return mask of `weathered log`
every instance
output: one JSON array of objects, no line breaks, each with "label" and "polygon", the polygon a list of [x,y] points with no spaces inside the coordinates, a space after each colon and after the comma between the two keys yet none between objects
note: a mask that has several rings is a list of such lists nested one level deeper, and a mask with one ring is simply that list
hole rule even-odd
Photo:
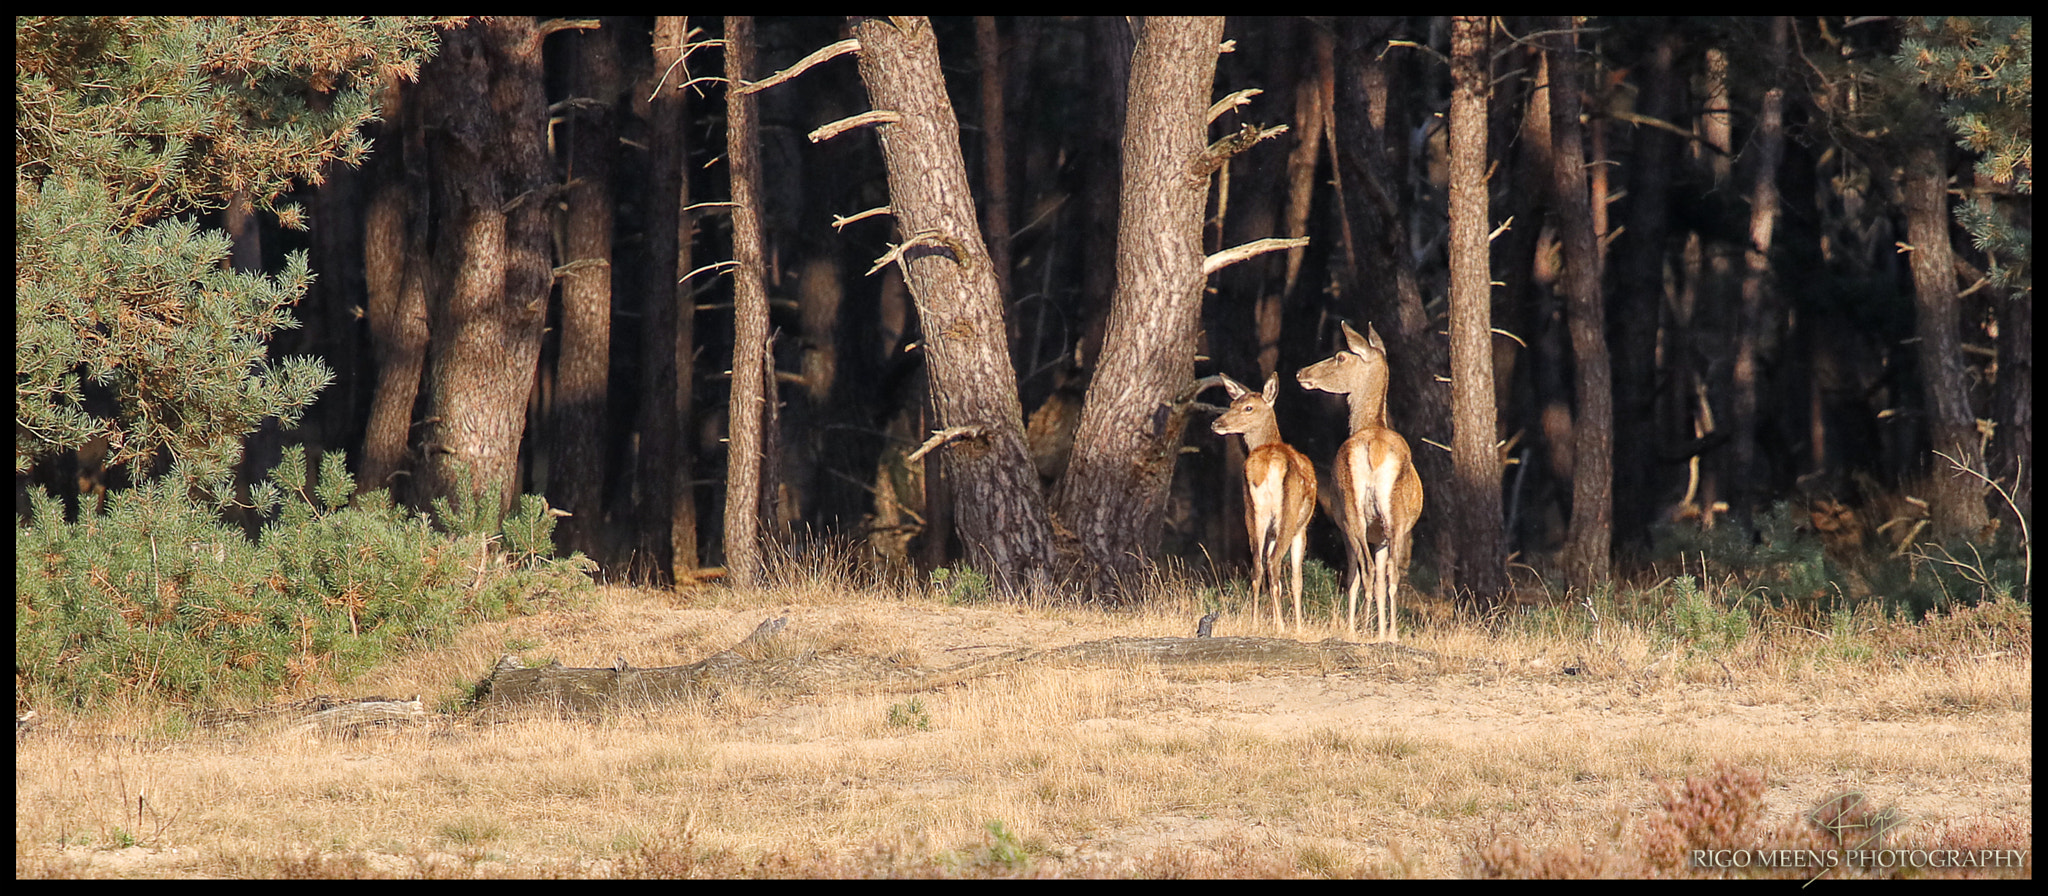
[{"label": "weathered log", "polygon": [[426,723],[429,717],[419,694],[404,699],[375,696],[348,700],[320,694],[314,697],[243,710],[235,709],[213,710],[198,714],[194,720],[201,728],[258,730],[300,734],[319,733],[331,736],[356,736],[375,730],[410,727]]},{"label": "weathered log", "polygon": [[730,687],[781,695],[860,692],[915,693],[956,685],[979,677],[1009,673],[1028,667],[1152,666],[1182,667],[1236,664],[1276,671],[1375,669],[1401,676],[1465,667],[1466,662],[1398,644],[1359,644],[1333,639],[1313,643],[1271,638],[1112,638],[1047,649],[1026,648],[939,669],[921,669],[883,658],[838,651],[774,655],[771,645],[787,619],[767,620],[741,643],[690,665],[640,669],[622,661],[612,667],[578,668],[555,665],[529,669],[507,656],[479,689],[479,707],[491,709],[528,705],[552,706],[573,714],[592,713],[611,706],[653,704],[695,698],[715,699]]}]

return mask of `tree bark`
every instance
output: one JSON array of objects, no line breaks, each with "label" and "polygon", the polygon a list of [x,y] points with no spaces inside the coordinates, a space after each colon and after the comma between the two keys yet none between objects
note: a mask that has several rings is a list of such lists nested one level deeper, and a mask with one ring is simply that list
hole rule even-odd
[{"label": "tree bark", "polygon": [[1733,446],[1729,495],[1732,513],[1747,526],[1764,488],[1756,457],[1759,395],[1761,389],[1758,347],[1763,335],[1765,307],[1773,298],[1769,257],[1780,207],[1777,181],[1783,156],[1784,66],[1788,51],[1790,23],[1786,16],[1773,18],[1773,35],[1766,54],[1770,87],[1765,92],[1754,139],[1756,155],[1749,230],[1735,331],[1732,414]]},{"label": "tree bark", "polygon": [[[1002,42],[994,16],[976,16],[977,53],[980,64],[980,92],[984,148],[984,183],[987,200],[985,232],[993,267],[1007,305],[1010,294],[1011,246],[1010,207],[1004,95],[1005,83]],[[1016,336],[1014,315],[1011,315],[1010,338],[1014,341]]]},{"label": "tree bark", "polygon": [[853,31],[860,42],[859,69],[874,109],[897,116],[878,128],[889,184],[890,203],[903,244],[898,260],[919,312],[932,399],[942,427],[971,427],[971,437],[940,447],[954,499],[955,524],[972,562],[1010,592],[1050,585],[1054,552],[1052,528],[1023,439],[1015,372],[1009,357],[997,279],[981,237],[959,141],[958,124],[946,93],[931,22],[919,16],[854,20]]},{"label": "tree bark", "polygon": [[1562,237],[1565,260],[1563,278],[1576,374],[1577,397],[1573,432],[1572,513],[1562,563],[1569,581],[1585,589],[1609,582],[1611,574],[1612,434],[1613,423],[1610,363],[1605,336],[1599,260],[1580,123],[1582,81],[1569,17],[1559,17],[1551,27],[1564,33],[1549,34],[1553,155],[1558,230]]},{"label": "tree bark", "polygon": [[[1616,317],[1611,344],[1615,357],[1615,528],[1622,541],[1645,545],[1658,496],[1657,349],[1664,304],[1666,245],[1670,227],[1668,198],[1681,145],[1675,135],[1660,128],[1638,124],[1633,131],[1634,149],[1629,173],[1625,231],[1618,239]],[[1664,32],[1650,53],[1637,106],[1639,114],[1658,121],[1672,122],[1679,107],[1680,79],[1675,69],[1680,40],[1676,32]]]},{"label": "tree bark", "polygon": [[[1969,399],[1959,335],[1959,308],[1950,238],[1951,215],[1947,200],[1946,138],[1944,134],[1930,133],[1909,150],[1904,173],[1904,197],[1915,298],[1915,325],[1931,447],[1972,471],[1984,472],[1982,446]],[[1949,461],[1935,456],[1929,460],[1934,489],[1932,512],[1937,535],[1944,538],[1974,538],[1989,524],[1982,481],[1955,468]],[[1930,132],[1940,127],[1937,122],[1928,124]]]},{"label": "tree bark", "polygon": [[[1451,483],[1455,477],[1451,456],[1425,443],[1449,444],[1452,415],[1449,392],[1438,381],[1448,370],[1447,343],[1437,338],[1424,302],[1407,218],[1412,199],[1402,194],[1406,167],[1389,148],[1406,145],[1406,139],[1389,139],[1389,117],[1401,107],[1392,99],[1401,96],[1398,56],[1383,52],[1402,23],[1382,17],[1347,17],[1340,22],[1335,95],[1336,162],[1347,247],[1355,247],[1341,281],[1357,325],[1372,323],[1386,340],[1392,374],[1387,411],[1388,425],[1409,440],[1418,474],[1424,483]],[[1435,517],[1426,513],[1417,527],[1417,540],[1439,550],[1451,539],[1437,539]]]},{"label": "tree bark", "polygon": [[1175,398],[1193,377],[1194,348],[1204,282],[1201,231],[1209,176],[1218,161],[1206,157],[1207,117],[1223,17],[1148,17],[1144,22],[1133,59],[1127,107],[1118,245],[1118,281],[1102,355],[1084,405],[1069,466],[1055,493],[1056,514],[1078,537],[1100,588],[1144,570],[1158,545],[1166,499],[1186,419]]},{"label": "tree bark", "polygon": [[1501,464],[1496,447],[1497,422],[1492,361],[1489,193],[1487,184],[1490,72],[1488,43],[1490,16],[1455,16],[1452,27],[1452,92],[1449,113],[1450,330],[1451,391],[1454,420],[1453,459],[1457,474],[1450,507],[1458,564],[1451,581],[1462,592],[1472,594],[1481,606],[1492,607],[1505,589],[1501,507]]},{"label": "tree bark", "polygon": [[768,314],[757,186],[760,171],[759,144],[754,113],[758,99],[739,90],[751,73],[753,50],[753,22],[750,16],[726,16],[725,24],[727,135],[727,161],[730,173],[735,296],[735,331],[728,416],[729,428],[727,485],[724,516],[726,581],[735,588],[758,587],[762,572],[759,504],[763,463],[763,409],[773,385],[762,377],[768,340]]},{"label": "tree bark", "polygon": [[358,479],[360,491],[399,486],[395,476],[406,468],[413,416],[429,343],[425,268],[429,260],[422,208],[409,198],[424,194],[425,183],[423,134],[419,126],[419,88],[403,88],[395,78],[386,88],[380,114],[393,125],[386,127],[373,195],[364,220],[364,266],[368,324],[377,372],[376,384],[364,438],[363,461]]},{"label": "tree bark", "polygon": [[494,501],[503,513],[520,490],[519,451],[552,281],[546,109],[542,88],[540,35],[531,16],[495,18],[446,34],[444,47],[421,80],[432,107],[428,117],[435,153],[436,201],[441,213],[434,263],[438,273],[431,327],[434,337],[429,378],[430,429],[423,498],[457,495],[464,501]]},{"label": "tree bark", "polygon": [[608,30],[585,30],[569,37],[576,49],[572,90],[579,105],[572,112],[567,191],[566,255],[563,261],[560,343],[551,424],[553,439],[549,480],[550,504],[571,514],[557,530],[557,541],[564,551],[577,550],[597,556],[597,537],[604,523],[602,497],[607,457],[603,439],[610,358],[612,285],[613,157],[618,143],[614,112],[618,90],[618,62],[614,35]]},{"label": "tree bark", "polygon": [[639,431],[641,435],[636,463],[640,551],[670,583],[682,581],[699,566],[696,507],[692,485],[696,443],[691,422],[694,344],[694,306],[689,285],[679,279],[691,270],[694,218],[689,211],[686,104],[680,65],[688,30],[687,16],[658,16],[653,33],[654,72],[661,80],[649,102],[650,117],[648,243],[652,257],[646,275]]}]

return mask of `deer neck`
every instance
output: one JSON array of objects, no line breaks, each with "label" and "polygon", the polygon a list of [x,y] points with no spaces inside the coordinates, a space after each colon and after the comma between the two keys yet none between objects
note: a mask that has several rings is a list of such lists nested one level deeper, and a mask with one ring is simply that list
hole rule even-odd
[{"label": "deer neck", "polygon": [[1386,398],[1384,389],[1374,394],[1367,391],[1353,392],[1347,396],[1351,431],[1355,433],[1366,428],[1387,428],[1385,416]]},{"label": "deer neck", "polygon": [[1247,453],[1269,445],[1281,442],[1276,419],[1269,418],[1255,423],[1241,432]]}]

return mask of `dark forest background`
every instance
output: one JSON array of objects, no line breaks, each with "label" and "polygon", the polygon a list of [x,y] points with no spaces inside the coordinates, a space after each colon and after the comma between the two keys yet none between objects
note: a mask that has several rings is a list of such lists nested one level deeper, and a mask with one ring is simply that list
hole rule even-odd
[{"label": "dark forest background", "polygon": [[[2021,192],[1984,174],[1981,155],[1959,147],[1937,90],[1910,81],[1894,61],[1909,27],[1897,19],[1821,17],[1500,17],[1485,44],[1487,252],[1501,543],[1467,542],[1460,565],[1528,569],[1591,585],[1670,553],[1666,532],[1730,527],[1752,541],[1772,512],[1845,549],[1889,553],[1920,540],[1989,541],[2030,518],[2031,308],[2029,257],[1988,256],[1954,211],[1996,202],[2030,227],[2030,141]],[[335,378],[294,426],[271,421],[247,438],[241,480],[261,480],[291,444],[344,453],[358,483],[419,507],[455,488],[448,456],[504,470],[506,494],[542,493],[564,516],[554,534],[618,579],[667,584],[725,564],[728,411],[736,350],[726,57],[726,22],[714,17],[518,20],[524,56],[498,21],[450,28],[416,79],[383,86],[369,156],[295,192],[311,228],[281,229],[273,215],[233,209],[202,218],[232,235],[237,268],[275,272],[304,249],[316,278],[270,356],[317,355]],[[1288,128],[1234,155],[1211,179],[1201,237],[1207,254],[1267,237],[1308,237],[1306,248],[1250,257],[1207,278],[1191,376],[1281,377],[1280,431],[1322,469],[1347,434],[1340,400],[1294,387],[1293,372],[1334,352],[1341,321],[1386,334],[1395,370],[1390,420],[1410,441],[1430,497],[1417,532],[1417,581],[1474,587],[1443,562],[1460,537],[1451,394],[1451,17],[1229,17],[1209,100],[1258,89],[1210,125],[1212,140],[1250,126]],[[758,145],[757,208],[770,333],[758,518],[768,541],[843,540],[917,570],[968,561],[937,451],[907,460],[937,428],[920,314],[898,264],[871,267],[905,237],[892,216],[839,220],[892,202],[872,128],[813,142],[806,135],[872,105],[851,54],[752,94]],[[1128,77],[1144,24],[1118,17],[937,17],[931,24],[1000,301],[1029,459],[1048,493],[1061,481],[1090,384],[1101,376],[1116,280]],[[1238,444],[1211,434],[1199,406],[1178,447],[1151,554],[1228,574],[1246,562]],[[840,17],[764,17],[752,22],[750,82],[853,34]],[[1592,557],[1574,553],[1575,469],[1588,449],[1611,455],[1611,506]],[[136,469],[102,466],[105,448],[42,459],[16,483],[87,493],[132,482]],[[1591,227],[1596,345],[1573,339],[1567,236]],[[1583,153],[1587,202],[1560,200],[1554,150],[1571,139]],[[503,211],[505,258],[464,249],[487,208]],[[1341,569],[1344,546],[1332,516],[1316,516],[1310,553]],[[1577,131],[1556,132],[1547,79],[1573,86]],[[1588,418],[1586,363],[1604,364],[1612,406]],[[1935,454],[2004,484],[2014,504]]]}]

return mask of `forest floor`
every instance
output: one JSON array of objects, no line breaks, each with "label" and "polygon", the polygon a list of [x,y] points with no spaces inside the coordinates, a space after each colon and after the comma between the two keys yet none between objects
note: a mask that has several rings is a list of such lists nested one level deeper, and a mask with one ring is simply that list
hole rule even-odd
[{"label": "forest floor", "polygon": [[[1021,669],[922,694],[722,695],[584,720],[435,713],[425,726],[357,738],[196,729],[160,712],[46,718],[17,739],[17,876],[259,876],[1402,876],[1559,873],[1543,856],[1634,874],[1672,791],[1732,768],[1762,776],[1755,849],[1844,792],[1898,814],[1885,845],[1902,849],[1958,844],[2027,852],[2024,866],[2001,873],[2031,876],[2031,646],[1985,652],[1960,636],[1858,657],[1815,630],[1766,631],[1705,657],[1624,625],[1596,628],[1594,636],[1502,635],[1425,616],[1402,643],[1466,661],[1443,673],[1395,666],[1302,673],[1237,666]],[[863,653],[929,669],[1025,647],[1049,648],[1109,637],[1191,635],[1201,608],[1192,597],[1154,601],[1142,612],[972,603],[818,588],[747,593],[610,588],[591,607],[472,626],[451,645],[391,663],[325,693],[397,696],[451,709],[503,653],[573,666],[682,665],[735,644],[765,619],[786,615],[793,649]],[[1217,635],[1294,636],[1224,615]],[[1342,635],[1324,623],[1298,638]]]}]

